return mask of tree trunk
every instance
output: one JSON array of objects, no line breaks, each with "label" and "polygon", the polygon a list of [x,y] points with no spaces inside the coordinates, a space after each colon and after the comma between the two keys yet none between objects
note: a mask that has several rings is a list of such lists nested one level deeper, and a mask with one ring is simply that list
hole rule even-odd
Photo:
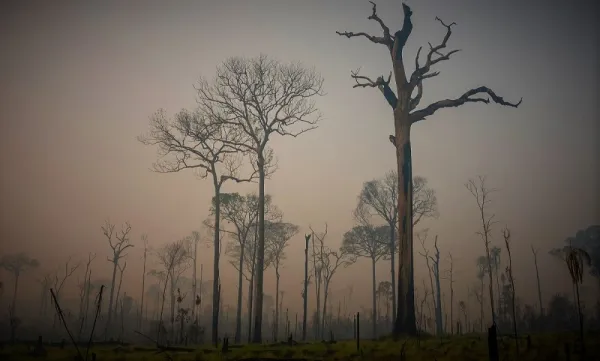
[{"label": "tree trunk", "polygon": [[279,314],[280,310],[279,305],[279,294],[280,276],[278,267],[277,265],[275,269],[276,277],[276,285],[275,306],[275,312],[273,325],[274,342],[277,342],[278,338]]},{"label": "tree trunk", "polygon": [[116,278],[116,273],[118,265],[118,259],[115,261],[114,259],[117,257],[113,257],[113,268],[111,286],[111,290],[109,298],[108,311],[108,313],[106,326],[107,330],[109,326],[111,321],[112,316],[114,295]]},{"label": "tree trunk", "polygon": [[20,276],[20,272],[18,270],[14,275],[15,277],[13,293],[13,297],[11,306],[11,310],[13,317],[16,317],[16,304],[18,289],[18,285]]},{"label": "tree trunk", "polygon": [[395,264],[396,242],[395,228],[396,226],[394,221],[389,224],[390,228],[390,257],[391,279],[392,306],[392,319],[395,320],[396,318],[397,307],[396,302],[397,299],[396,294],[396,276],[395,272],[396,268]]},{"label": "tree trunk", "polygon": [[142,332],[143,330],[142,326],[143,324],[143,316],[144,304],[145,284],[146,269],[147,251],[145,247],[144,252],[143,270],[142,283],[142,292],[141,296],[140,313],[139,323],[138,327]]},{"label": "tree trunk", "polygon": [[307,321],[307,313],[308,291],[308,244],[311,236],[305,236],[305,242],[306,240],[305,248],[305,252],[304,275],[304,281],[303,304],[303,311],[302,332],[302,341],[306,341]]},{"label": "tree trunk", "polygon": [[325,324],[327,308],[329,282],[326,278],[323,285],[323,293],[324,297],[323,304],[321,319],[321,329],[320,333],[321,337],[324,337],[326,333],[325,330]]},{"label": "tree trunk", "polygon": [[217,344],[218,340],[219,312],[219,292],[220,276],[219,272],[220,248],[220,185],[216,177],[216,171],[212,171],[215,194],[215,221],[214,242],[213,279],[212,316],[212,328],[211,337],[212,344]]},{"label": "tree trunk", "polygon": [[[254,285],[254,281],[255,281],[254,277],[256,266],[255,264],[253,267],[249,284],[248,295],[248,332],[247,339],[248,343],[251,343],[252,339],[252,325],[253,305]],[[252,259],[256,259],[256,246],[254,252],[254,258]]]},{"label": "tree trunk", "polygon": [[541,285],[540,281],[538,265],[537,260],[537,256],[535,252],[533,252],[534,254],[534,263],[536,271],[537,285],[538,296],[540,311],[541,316],[544,316],[544,312],[543,307],[541,289]]},{"label": "tree trunk", "polygon": [[377,336],[377,308],[376,285],[376,260],[373,256],[372,259],[372,310],[373,336],[372,336],[374,340]]},{"label": "tree trunk", "polygon": [[237,303],[236,320],[235,339],[235,343],[238,344],[241,342],[241,330],[242,306],[243,292],[242,288],[243,284],[243,272],[245,248],[243,244],[241,245],[239,262],[238,283]]},{"label": "tree trunk", "polygon": [[411,335],[416,335],[416,326],[414,296],[414,263],[412,229],[412,165],[410,135],[410,122],[408,116],[408,101],[410,97],[406,90],[398,93],[398,105],[394,110],[396,156],[397,160],[398,186],[398,223],[399,257],[398,284],[397,315],[394,327],[394,335],[404,333]]},{"label": "tree trunk", "polygon": [[254,314],[254,333],[252,339],[253,343],[262,343],[262,325],[263,303],[264,260],[265,246],[265,190],[265,169],[264,171],[265,162],[262,149],[258,152],[259,184],[259,198],[258,205],[259,209],[258,242],[256,269],[256,283],[255,292],[256,298]]},{"label": "tree trunk", "polygon": [[436,334],[440,337],[443,333],[442,311],[441,294],[441,290],[439,274],[439,252],[437,260],[434,264],[434,269],[436,285],[436,295],[437,293],[436,302]]},{"label": "tree trunk", "polygon": [[194,234],[194,244],[193,267],[193,275],[192,286],[191,309],[191,313],[192,319],[195,319],[196,307],[195,305],[197,293],[197,252],[198,240]]}]

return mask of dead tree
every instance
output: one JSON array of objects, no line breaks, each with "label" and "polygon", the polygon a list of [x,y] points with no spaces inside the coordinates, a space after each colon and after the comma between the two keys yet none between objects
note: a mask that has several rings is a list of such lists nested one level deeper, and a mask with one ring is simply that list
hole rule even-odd
[{"label": "dead tree", "polygon": [[517,325],[516,302],[516,293],[513,273],[512,264],[512,259],[510,245],[510,240],[511,234],[509,229],[506,226],[503,230],[503,236],[508,256],[509,263],[506,269],[508,277],[511,287],[511,300],[512,308],[513,330],[515,339],[517,358],[519,354],[519,347]]},{"label": "dead tree", "polygon": [[315,312],[315,323],[312,325],[315,333],[315,339],[317,340],[322,336],[321,331],[321,292],[323,281],[323,271],[322,273],[323,266],[322,253],[320,248],[324,246],[324,239],[326,238],[328,231],[328,226],[325,222],[325,230],[321,233],[317,233],[309,226],[312,236],[313,241],[312,244],[312,254],[313,264],[312,268],[314,280],[315,288],[316,305]]},{"label": "dead tree", "polygon": [[448,274],[450,290],[450,334],[454,334],[453,312],[454,306],[454,290],[453,286],[454,282],[453,275],[454,277],[453,270],[453,258],[451,253],[449,251],[448,255],[449,259],[449,265]]},{"label": "dead tree", "polygon": [[[117,293],[115,299],[115,305],[120,305],[119,304],[119,300],[122,283],[123,279],[123,275],[127,265],[127,262],[125,261],[122,266],[121,264],[118,265],[119,273],[119,281],[117,289]],[[116,306],[115,307],[115,309],[117,309]]]},{"label": "dead tree", "polygon": [[280,285],[280,276],[281,278],[280,270],[286,257],[285,253],[285,249],[287,246],[290,239],[298,232],[299,228],[298,226],[290,223],[278,222],[279,223],[269,222],[267,226],[272,230],[273,241],[269,242],[270,250],[269,250],[273,255],[273,264],[276,278],[275,315],[273,332],[275,337],[274,341],[278,341],[279,331],[279,321],[281,309],[280,306],[280,293],[279,289]]},{"label": "dead tree", "polygon": [[[255,177],[256,171],[246,178],[239,178],[238,173],[241,166],[241,155],[246,153],[235,145],[244,141],[239,132],[234,131],[219,121],[220,116],[214,113],[213,107],[201,103],[199,109],[193,111],[183,110],[175,115],[174,119],[168,119],[165,111],[161,109],[150,118],[150,132],[137,138],[144,145],[157,146],[160,160],[153,164],[153,171],[160,173],[173,173],[188,169],[196,170],[199,177],[211,179],[213,185],[214,195],[212,203],[214,210],[214,225],[216,230],[220,230],[220,195],[223,184],[228,180],[232,180],[238,183],[252,181]],[[213,263],[214,280],[213,284],[212,321],[212,342],[216,344],[218,337],[218,296],[220,247],[220,232],[215,230],[213,245],[214,250]]]},{"label": "dead tree", "polygon": [[143,263],[142,286],[141,294],[140,309],[140,316],[138,322],[138,329],[143,330],[144,307],[145,284],[146,269],[147,259],[147,254],[149,249],[147,235],[142,233],[141,239],[144,246],[143,255]]},{"label": "dead tree", "polygon": [[303,303],[303,310],[302,333],[302,341],[306,341],[307,321],[307,314],[308,292],[308,284],[309,280],[308,269],[308,257],[309,243],[311,238],[311,234],[305,234],[305,249],[304,254],[305,252],[304,269],[304,278],[302,295]]},{"label": "dead tree", "polygon": [[321,337],[325,337],[325,322],[327,315],[327,306],[329,298],[329,292],[333,276],[341,266],[346,267],[352,264],[355,260],[347,252],[346,248],[342,247],[337,251],[333,250],[325,244],[325,236],[316,234],[314,239],[316,240],[316,257],[319,261],[320,269],[320,274],[322,281],[323,302],[322,307],[322,311],[320,314],[320,324],[316,325],[321,329],[319,333]]},{"label": "dead tree", "polygon": [[[428,237],[427,229],[423,231],[418,233],[417,234],[417,238],[420,242],[424,252],[419,254],[425,259],[429,277],[432,300],[433,309],[436,309],[436,300],[440,295],[436,293],[436,288],[434,288],[434,269],[433,271],[430,261],[434,259],[429,255],[429,250],[426,248],[425,243]],[[436,317],[436,328],[438,321]],[[436,314],[437,317],[437,311]]]},{"label": "dead tree", "polygon": [[10,255],[4,255],[0,260],[0,267],[4,269],[8,272],[13,274],[14,280],[14,284],[13,295],[11,305],[11,312],[14,317],[16,317],[16,308],[19,279],[22,273],[23,273],[29,269],[31,269],[39,267],[39,261],[31,258],[26,254],[22,252],[21,253]]},{"label": "dead tree", "polygon": [[544,314],[543,303],[542,301],[541,286],[539,274],[539,270],[537,260],[537,252],[538,252],[531,244],[531,248],[534,259],[534,263],[536,271],[537,287],[538,294],[538,298],[540,310],[540,314],[543,318]]},{"label": "dead tree", "polygon": [[[64,285],[67,279],[72,276],[75,271],[80,267],[80,262],[74,265],[70,265],[71,257],[69,257],[65,263],[64,268],[64,274],[60,275],[60,271],[57,270],[54,274],[53,280],[54,298],[55,302],[60,302],[60,295]],[[57,315],[55,314],[53,321],[53,327],[57,326],[56,325]]]},{"label": "dead tree", "polygon": [[80,326],[79,328],[78,339],[81,339],[81,334],[86,320],[89,302],[88,303],[89,298],[91,275],[91,271],[90,266],[92,261],[95,259],[96,255],[95,253],[88,253],[88,260],[86,264],[86,268],[84,273],[83,282],[80,282],[79,285],[80,292],[79,313]]},{"label": "dead tree", "polygon": [[[230,144],[253,155],[252,165],[258,170],[259,186],[259,206],[257,262],[260,266],[264,262],[265,246],[265,227],[264,212],[265,180],[269,172],[275,169],[268,164],[273,161],[273,153],[268,141],[277,135],[296,137],[315,128],[321,117],[312,101],[316,96],[323,95],[322,87],[323,79],[316,73],[298,64],[284,64],[264,56],[253,58],[232,57],[226,60],[217,70],[217,74],[212,84],[202,78],[197,86],[198,100],[202,107],[210,110],[222,124],[242,135],[244,140]],[[262,338],[263,274],[263,267],[258,266],[256,278],[256,311],[254,317],[254,325],[253,342],[260,343]]]},{"label": "dead tree", "polygon": [[437,244],[438,236],[436,235],[434,243],[434,247],[436,251],[435,258],[430,256],[433,263],[433,269],[436,282],[436,305],[435,309],[436,321],[436,334],[440,337],[443,333],[442,306],[441,297],[440,274],[440,270],[439,266],[440,260],[440,254],[439,249]]},{"label": "dead tree", "polygon": [[125,256],[124,251],[133,246],[130,242],[129,235],[132,226],[126,221],[119,234],[115,234],[114,230],[115,225],[110,223],[110,221],[106,220],[105,225],[101,227],[102,231],[106,238],[113,253],[112,258],[107,258],[107,260],[113,264],[113,268],[108,308],[108,315],[106,325],[106,329],[108,330],[112,318],[113,310],[113,305],[114,304],[116,309],[116,303],[113,302],[114,300],[115,285],[118,265],[121,258]]},{"label": "dead tree", "polygon": [[[481,96],[487,94],[496,104],[518,107],[521,102],[515,103],[507,102],[488,87],[482,86],[467,91],[458,98],[441,100],[417,110],[423,94],[423,80],[439,75],[439,71],[432,71],[433,66],[448,59],[459,50],[454,50],[443,53],[452,32],[451,30],[455,23],[447,24],[440,19],[435,17],[446,29],[446,33],[440,45],[431,45],[424,65],[420,64],[419,58],[421,47],[416,55],[415,69],[411,75],[407,76],[403,56],[403,50],[413,28],[411,19],[412,11],[408,5],[403,4],[404,22],[402,29],[392,34],[389,28],[378,15],[373,1],[372,12],[368,19],[376,21],[382,29],[382,36],[375,36],[362,32],[337,32],[337,34],[348,38],[363,37],[374,43],[385,46],[391,58],[392,70],[387,78],[381,76],[374,80],[366,76],[360,75],[358,71],[352,73],[351,77],[356,81],[355,87],[370,87],[379,89],[393,111],[395,134],[388,137],[394,147],[397,160],[398,182],[398,210],[400,257],[400,267],[398,281],[398,289],[399,299],[394,334],[405,332],[416,335],[416,326],[414,302],[414,283],[412,235],[412,188],[410,184],[412,180],[412,163],[410,139],[411,126],[443,108],[457,107],[467,103],[489,103],[491,99]],[[390,85],[393,74],[396,88],[395,94]],[[416,89],[416,96],[412,96]]]},{"label": "dead tree", "polygon": [[481,230],[475,233],[482,239],[485,246],[487,271],[489,278],[489,290],[492,319],[492,324],[496,326],[496,315],[494,302],[493,281],[493,261],[491,256],[490,247],[491,228],[496,223],[494,220],[495,214],[490,215],[486,213],[488,205],[491,201],[489,195],[496,190],[486,186],[486,176],[478,176],[478,183],[473,179],[469,179],[465,186],[475,199],[477,204],[481,223]]}]

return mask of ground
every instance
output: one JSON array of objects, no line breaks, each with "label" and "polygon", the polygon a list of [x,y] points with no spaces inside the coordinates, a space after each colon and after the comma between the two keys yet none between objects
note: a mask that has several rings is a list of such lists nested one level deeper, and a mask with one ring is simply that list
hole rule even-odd
[{"label": "ground", "polygon": [[[169,360],[177,361],[246,360],[379,360],[433,361],[455,360],[468,361],[488,360],[486,336],[472,335],[474,336],[454,336],[442,339],[430,337],[426,339],[384,340],[375,341],[361,340],[360,345],[361,351],[357,352],[356,341],[340,341],[332,344],[326,343],[312,343],[290,346],[282,344],[274,345],[245,345],[231,348],[225,355],[219,350],[209,347],[202,347],[189,351],[171,352],[158,352],[153,348],[133,346],[97,346],[89,351],[97,354],[97,361],[138,361]],[[520,355],[516,358],[514,338],[503,337],[499,342],[500,361],[516,360],[520,361],[537,360],[571,360],[600,361],[600,334],[588,334],[586,340],[586,357],[580,358],[578,353],[579,347],[575,345],[575,334],[545,334],[532,336],[529,349],[526,337],[520,340]],[[12,361],[29,360],[60,360],[71,361],[75,359],[76,352],[74,347],[66,347],[62,350],[57,346],[46,346],[47,356],[43,358],[30,356],[32,346],[22,345],[4,346],[0,353],[0,360]],[[567,358],[565,345],[569,345],[571,357]]]}]

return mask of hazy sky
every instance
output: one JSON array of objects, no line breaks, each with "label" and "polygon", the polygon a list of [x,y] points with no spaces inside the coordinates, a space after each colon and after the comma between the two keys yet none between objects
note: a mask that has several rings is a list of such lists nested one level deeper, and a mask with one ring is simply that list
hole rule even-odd
[{"label": "hazy sky", "polygon": [[[388,50],[363,38],[349,39],[336,35],[335,30],[381,32],[376,22],[367,19],[372,9],[368,1],[228,1],[101,1],[91,2],[4,1],[0,13],[0,193],[0,248],[2,253],[24,251],[41,260],[43,269],[24,278],[24,283],[53,270],[69,256],[82,260],[90,252],[99,252],[93,267],[96,278],[109,279],[108,247],[99,227],[108,216],[114,223],[131,222],[133,243],[140,245],[140,234],[147,233],[152,247],[176,240],[202,227],[213,191],[210,182],[198,179],[190,172],[163,175],[149,172],[156,150],[139,144],[135,137],[147,130],[148,117],[161,106],[170,114],[196,105],[193,85],[200,76],[213,77],[217,65],[229,56],[256,56],[263,52],[282,61],[300,61],[315,68],[324,76],[327,95],[317,100],[324,119],[319,128],[299,138],[272,139],[280,168],[265,186],[289,221],[301,225],[301,232],[291,242],[282,281],[289,307],[300,305],[303,232],[329,224],[328,244],[339,245],[343,233],[352,227],[351,213],[363,182],[383,175],[395,166],[395,154],[387,138],[393,131],[391,110],[377,89],[353,89],[349,71],[362,67],[362,74],[376,77],[391,70]],[[545,252],[580,229],[600,222],[599,187],[598,37],[597,12],[590,1],[551,1],[412,0],[414,29],[404,54],[411,72],[417,47],[439,43],[446,31],[434,18],[457,23],[448,45],[463,50],[437,67],[441,75],[426,82],[422,106],[439,99],[457,97],[472,87],[486,85],[509,101],[524,100],[518,109],[496,105],[469,104],[459,108],[442,110],[413,128],[414,173],[426,177],[438,194],[440,219],[421,224],[439,236],[440,250],[454,254],[458,297],[465,298],[466,286],[475,282],[475,258],[485,250],[475,233],[479,226],[475,201],[463,185],[468,178],[487,174],[489,185],[499,189],[493,196],[492,210],[500,222],[494,232],[494,244],[501,245],[500,226],[506,224],[512,229],[517,286],[522,298],[533,299],[531,243],[541,249],[540,268],[548,276],[554,271],[562,281],[567,271]],[[341,271],[334,279],[333,293],[351,283],[370,291],[370,267],[365,261]],[[135,296],[139,293],[141,246],[129,253],[125,280]],[[394,30],[402,27],[401,1],[377,1],[381,17]],[[206,248],[200,259],[210,280],[212,249]],[[233,286],[234,270],[223,260],[223,280]],[[357,305],[370,306],[369,292],[354,292]],[[225,191],[251,192],[257,185],[229,185]],[[380,262],[377,280],[389,279],[388,262]],[[273,294],[273,270],[267,270],[266,292]],[[417,285],[424,276],[421,257],[417,256]],[[546,276],[545,294],[550,295],[556,282]],[[224,289],[233,305],[234,286]],[[76,277],[66,287],[74,288]]]}]

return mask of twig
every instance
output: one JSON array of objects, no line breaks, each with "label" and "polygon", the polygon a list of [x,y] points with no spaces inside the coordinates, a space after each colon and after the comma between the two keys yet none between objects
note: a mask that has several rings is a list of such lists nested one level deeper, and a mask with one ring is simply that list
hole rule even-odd
[{"label": "twig", "polygon": [[75,347],[77,352],[80,359],[84,359],[68,327],[61,308],[59,304],[55,294],[53,288],[50,288],[51,297],[54,302],[55,307],[60,320],[62,321],[64,326],[71,341]]}]

